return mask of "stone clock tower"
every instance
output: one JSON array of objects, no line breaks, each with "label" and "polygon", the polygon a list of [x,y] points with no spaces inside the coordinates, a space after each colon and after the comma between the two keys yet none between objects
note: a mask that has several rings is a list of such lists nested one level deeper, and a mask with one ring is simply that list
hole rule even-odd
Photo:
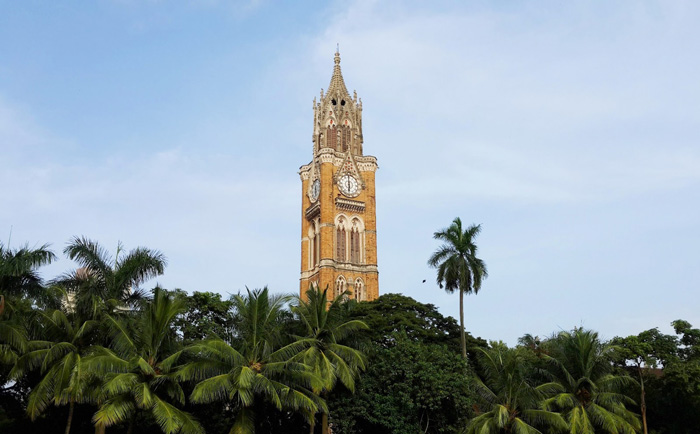
[{"label": "stone clock tower", "polygon": [[354,91],[352,97],[348,92],[341,73],[339,52],[335,52],[335,68],[326,94],[321,89],[320,100],[313,103],[313,158],[311,162],[301,167],[299,172],[302,182],[302,197],[301,268],[300,291],[302,297],[312,283],[323,289],[328,287],[333,296],[349,289],[352,298],[360,301],[377,299],[378,295],[378,283],[375,190],[375,173],[378,167],[376,157],[363,155],[362,114],[362,102]]}]

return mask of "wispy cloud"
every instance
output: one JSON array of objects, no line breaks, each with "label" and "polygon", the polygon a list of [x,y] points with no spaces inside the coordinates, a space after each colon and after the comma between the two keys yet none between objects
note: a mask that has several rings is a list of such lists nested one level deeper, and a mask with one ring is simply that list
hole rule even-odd
[{"label": "wispy cloud", "polygon": [[[344,46],[342,55],[349,59],[346,76],[351,77],[352,85],[374,96],[366,106],[367,149],[387,157],[400,173],[392,173],[390,191],[399,191],[409,184],[413,193],[425,197],[483,197],[529,201],[606,201],[651,190],[672,189],[700,183],[700,171],[694,170],[700,158],[700,148],[694,146],[700,135],[676,137],[671,129],[681,120],[697,124],[700,120],[700,111],[688,111],[687,96],[678,94],[678,88],[655,58],[679,55],[682,48],[668,44],[682,40],[682,34],[669,34],[669,24],[688,20],[675,8],[664,9],[662,14],[650,7],[606,8],[607,18],[598,10],[584,6],[543,8],[504,6],[504,10],[460,10],[432,11],[404,8],[396,2],[356,2],[336,16],[315,45],[318,58],[328,58],[328,40],[352,41]],[[686,59],[679,62],[700,73],[700,60]],[[686,90],[700,99],[700,87]],[[673,72],[693,83],[687,72]]]}]

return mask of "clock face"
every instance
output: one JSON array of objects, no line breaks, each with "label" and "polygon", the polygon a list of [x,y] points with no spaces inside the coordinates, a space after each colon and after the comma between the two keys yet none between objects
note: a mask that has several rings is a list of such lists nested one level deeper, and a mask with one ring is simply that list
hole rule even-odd
[{"label": "clock face", "polygon": [[314,202],[318,199],[320,192],[320,182],[317,178],[313,183],[311,187],[311,197],[312,202]]},{"label": "clock face", "polygon": [[359,192],[359,184],[356,178],[349,174],[345,174],[338,181],[338,185],[340,190],[344,195],[349,196],[356,196]]}]

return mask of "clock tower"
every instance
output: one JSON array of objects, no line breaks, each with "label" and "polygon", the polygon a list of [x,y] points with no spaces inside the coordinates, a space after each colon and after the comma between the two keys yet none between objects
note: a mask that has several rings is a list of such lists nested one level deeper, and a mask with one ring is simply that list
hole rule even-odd
[{"label": "clock tower", "polygon": [[363,154],[362,113],[362,102],[354,91],[352,97],[347,90],[340,69],[340,54],[335,52],[335,64],[330,84],[326,94],[321,90],[319,102],[314,98],[313,109],[313,157],[311,162],[301,167],[299,173],[302,181],[301,268],[300,291],[302,297],[313,283],[322,289],[329,287],[330,297],[349,289],[352,298],[359,301],[372,300],[378,298],[378,283],[375,190],[375,173],[378,167],[376,157]]}]

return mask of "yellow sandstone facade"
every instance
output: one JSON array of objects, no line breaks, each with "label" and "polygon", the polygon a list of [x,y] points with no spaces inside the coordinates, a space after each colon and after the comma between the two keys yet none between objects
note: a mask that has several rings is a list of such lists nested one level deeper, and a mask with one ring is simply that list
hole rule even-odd
[{"label": "yellow sandstone facade", "polygon": [[375,174],[378,167],[376,157],[363,155],[362,114],[362,102],[354,91],[352,97],[348,92],[341,73],[339,53],[336,52],[334,69],[330,85],[326,93],[321,90],[320,101],[314,100],[313,160],[301,167],[299,172],[302,183],[301,268],[300,293],[302,297],[313,283],[322,289],[328,287],[334,295],[349,289],[352,298],[360,301],[373,300],[378,297],[378,287]]}]

